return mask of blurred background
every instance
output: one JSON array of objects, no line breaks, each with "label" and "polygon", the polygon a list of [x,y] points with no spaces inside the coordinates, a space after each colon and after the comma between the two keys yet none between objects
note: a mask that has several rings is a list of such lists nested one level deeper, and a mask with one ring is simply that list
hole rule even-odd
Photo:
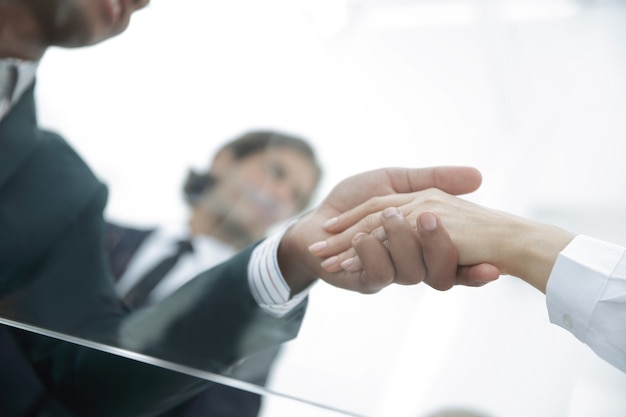
[{"label": "blurred background", "polygon": [[[471,165],[480,169],[485,179],[480,190],[465,198],[626,246],[626,0],[232,0],[225,2],[198,0],[154,0],[146,10],[136,14],[127,33],[98,46],[75,50],[51,49],[41,63],[37,91],[41,124],[63,133],[110,187],[109,218],[146,226],[165,220],[178,221],[185,209],[178,191],[189,167],[206,167],[218,145],[248,129],[275,128],[299,134],[313,141],[326,171],[315,204],[340,180],[355,173],[385,166]],[[309,310],[299,338],[287,345],[272,375],[269,391],[303,401],[285,401],[267,394],[264,416],[325,415],[322,408],[306,406],[311,401],[352,415],[421,417],[445,408],[465,408],[493,417],[626,416],[626,376],[600,361],[571,335],[548,322],[543,295],[512,278],[504,277],[483,289],[456,288],[442,294],[425,286],[389,288],[374,296],[351,294],[320,284],[313,288]]]}]

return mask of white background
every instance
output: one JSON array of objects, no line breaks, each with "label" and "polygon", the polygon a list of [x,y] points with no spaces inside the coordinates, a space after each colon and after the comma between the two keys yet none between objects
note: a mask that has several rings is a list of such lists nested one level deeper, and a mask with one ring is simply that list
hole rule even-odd
[{"label": "white background", "polygon": [[[154,0],[146,10],[136,14],[127,33],[97,46],[76,50],[50,50],[40,65],[37,90],[41,123],[63,133],[110,187],[109,217],[139,225],[179,221],[184,214],[179,188],[188,166],[205,167],[217,146],[245,130],[266,127],[288,130],[313,140],[326,171],[317,201],[342,177],[382,166],[472,165],[483,171],[484,185],[468,199],[626,245],[626,6],[623,1],[534,1],[233,0],[222,2],[203,0]],[[320,284],[313,289],[311,304],[299,338],[288,345],[273,375],[270,389],[366,416],[421,416],[440,407],[468,407],[496,417],[626,416],[626,377],[600,361],[568,333],[549,324],[542,295],[508,276],[483,289],[458,288],[442,294],[423,286],[390,288],[375,296],[351,294]],[[269,397],[265,416],[325,415],[323,409],[301,410]]]}]

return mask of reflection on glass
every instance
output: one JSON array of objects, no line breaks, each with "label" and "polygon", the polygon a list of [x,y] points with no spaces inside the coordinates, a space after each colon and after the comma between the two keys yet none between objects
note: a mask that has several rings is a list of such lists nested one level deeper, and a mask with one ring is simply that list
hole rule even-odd
[{"label": "reflection on glass", "polygon": [[[147,406],[142,397],[149,397],[151,410],[158,410],[161,406],[165,412],[181,413],[192,416],[197,414],[235,412],[242,416],[262,415],[290,414],[318,416],[360,416],[352,412],[335,409],[324,404],[301,398],[294,398],[286,393],[279,393],[263,388],[258,382],[247,378],[248,373],[239,371],[240,366],[233,367],[234,372],[218,374],[187,366],[105,344],[60,333],[0,317],[0,351],[11,364],[3,370],[14,379],[16,389],[28,390],[26,396],[44,396],[47,402],[54,403],[53,410],[60,412],[66,407],[58,403],[52,393],[42,394],[43,388],[30,371],[30,363],[19,346],[22,336],[27,338],[39,334],[51,343],[57,339],[65,342],[57,344],[60,349],[89,348],[83,351],[101,362],[99,373],[111,365],[115,367],[99,374],[103,379],[100,387],[116,397],[109,399],[120,403],[106,406],[98,402],[97,407],[103,407],[100,415],[138,413]],[[111,371],[114,377],[124,378],[124,366],[129,366],[133,372],[129,374],[135,382],[142,385],[133,389],[118,381],[117,386],[121,386],[123,392],[117,392],[106,385],[116,380],[106,378]],[[170,403],[159,404],[155,397],[146,394],[155,387],[151,378],[159,380],[173,380],[171,386],[165,387]],[[171,389],[182,389],[181,381],[186,381],[191,392],[198,392],[198,387],[202,387],[200,393],[186,402],[172,396]],[[12,403],[5,401],[0,406],[1,415],[19,415],[27,409],[16,408]],[[261,352],[258,359],[267,360],[267,354]],[[143,368],[149,378],[140,374]],[[138,404],[143,408],[131,409]],[[25,408],[30,405],[21,400]],[[42,405],[41,410],[51,410]]]}]

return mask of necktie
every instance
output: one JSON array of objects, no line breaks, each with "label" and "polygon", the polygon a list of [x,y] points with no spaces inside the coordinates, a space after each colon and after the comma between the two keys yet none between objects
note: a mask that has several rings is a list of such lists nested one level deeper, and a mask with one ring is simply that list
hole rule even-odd
[{"label": "necktie", "polygon": [[129,307],[136,308],[143,306],[146,302],[150,293],[174,266],[183,254],[193,252],[193,247],[189,241],[186,240],[178,242],[177,249],[174,254],[163,259],[144,275],[132,289],[127,294],[124,299]]},{"label": "necktie", "polygon": [[0,62],[0,121],[10,108],[11,101],[17,82],[17,67],[13,64]]}]

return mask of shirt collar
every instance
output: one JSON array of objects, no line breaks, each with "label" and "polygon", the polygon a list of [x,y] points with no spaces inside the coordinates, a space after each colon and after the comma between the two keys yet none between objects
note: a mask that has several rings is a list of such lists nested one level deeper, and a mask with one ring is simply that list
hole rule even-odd
[{"label": "shirt collar", "polygon": [[190,239],[191,234],[188,225],[168,225],[163,227],[157,228],[157,234],[170,241],[172,246],[179,240],[190,240],[195,252],[200,256],[209,253],[219,252],[235,254],[237,250],[232,246],[223,242],[222,241],[211,236],[201,235],[197,235]]},{"label": "shirt collar", "polygon": [[9,102],[9,108],[11,108],[21,97],[26,90],[31,86],[34,81],[39,62],[40,61],[31,61],[14,58],[0,58],[0,66],[7,66],[11,65],[17,67],[17,79],[16,84]]}]

